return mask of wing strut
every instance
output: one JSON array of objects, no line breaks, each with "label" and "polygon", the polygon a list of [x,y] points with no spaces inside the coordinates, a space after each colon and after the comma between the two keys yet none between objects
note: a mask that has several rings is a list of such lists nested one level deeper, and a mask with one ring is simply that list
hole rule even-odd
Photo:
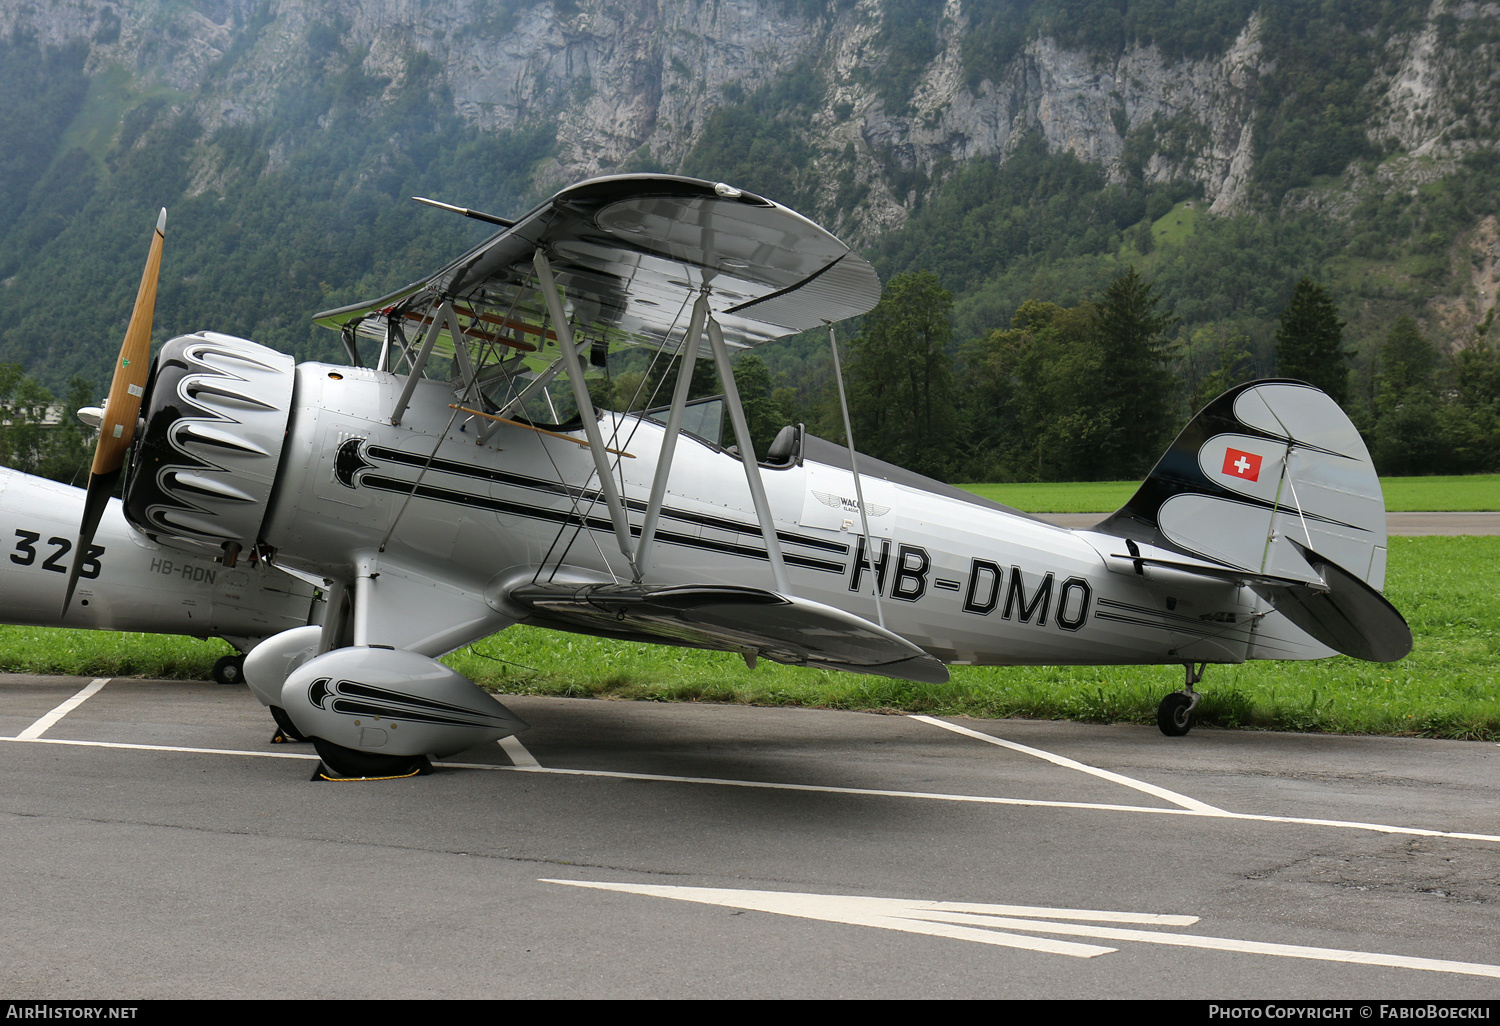
[{"label": "wing strut", "polygon": [[477,405],[478,387],[478,375],[470,355],[468,338],[463,333],[455,312],[449,303],[446,308],[452,315],[449,324],[454,353],[454,360],[459,372],[460,396],[463,401]]},{"label": "wing strut", "polygon": [[[833,324],[828,325],[829,337],[844,424],[852,474],[860,513],[862,532],[864,536],[865,552],[873,554],[873,539],[870,534],[868,520],[857,463],[855,445]],[[884,629],[885,625],[880,593],[881,585],[879,574],[873,573],[873,567],[871,575],[878,624]],[[854,574],[859,572],[857,567]]]},{"label": "wing strut", "polygon": [[560,348],[574,396],[600,481],[600,486],[610,513],[620,550],[630,564],[634,573],[639,577],[627,514],[611,469],[592,401],[588,393],[581,364],[574,344],[571,326],[565,314],[550,263],[543,249],[539,247],[534,251],[533,262],[552,325]]},{"label": "wing strut", "polygon": [[520,392],[495,414],[495,418],[480,431],[477,441],[478,445],[485,445],[504,422],[503,418],[509,418],[513,412],[521,409],[526,402],[546,387],[562,369],[562,357],[555,360],[529,383]]},{"label": "wing strut", "polygon": [[700,294],[693,307],[680,361],[678,376],[668,415],[660,453],[638,545],[635,583],[640,585],[642,576],[650,565],[650,552],[653,545],[685,408],[698,355],[701,335],[708,312],[708,296],[706,292]]},{"label": "wing strut", "polygon": [[[399,426],[410,399],[420,379],[432,349],[446,321],[456,324],[457,319],[450,303],[444,302],[439,309],[435,311],[422,346],[409,372],[407,380],[392,412],[391,421],[392,426]],[[457,334],[456,327],[452,331]]]},{"label": "wing strut", "polygon": [[725,396],[725,404],[730,415],[746,476],[770,562],[776,591],[785,596],[792,596],[779,542],[760,474],[758,461],[754,450],[724,339],[718,322],[710,317],[707,322],[707,331]]}]

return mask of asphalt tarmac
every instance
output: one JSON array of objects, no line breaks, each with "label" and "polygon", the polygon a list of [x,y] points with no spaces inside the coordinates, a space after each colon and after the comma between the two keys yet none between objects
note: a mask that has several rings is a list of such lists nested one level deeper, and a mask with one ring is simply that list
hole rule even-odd
[{"label": "asphalt tarmac", "polygon": [[311,783],[315,760],[305,745],[271,745],[272,722],[245,689],[207,684],[0,675],[0,993],[9,998],[757,997],[1274,998],[1281,1000],[1493,999],[1500,995],[1500,950],[1494,912],[1500,893],[1500,746],[1479,743],[1206,730],[1169,740],[1153,728],[1028,721],[948,720],[824,711],[530,698],[504,700],[533,726],[515,741],[463,754],[410,781]]}]

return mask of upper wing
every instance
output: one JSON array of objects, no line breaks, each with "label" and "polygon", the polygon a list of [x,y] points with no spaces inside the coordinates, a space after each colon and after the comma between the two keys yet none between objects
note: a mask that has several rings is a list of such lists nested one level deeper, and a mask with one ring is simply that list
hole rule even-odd
[{"label": "upper wing", "polygon": [[949,674],[941,662],[901,637],[855,615],[821,603],[752,588],[715,585],[666,586],[536,583],[515,588],[507,598],[532,611],[531,622],[555,628],[763,656],[776,662],[876,674],[929,683],[946,683]]},{"label": "upper wing", "polygon": [[569,187],[430,277],[378,299],[316,314],[315,322],[336,329],[351,327],[383,334],[385,320],[425,319],[428,307],[451,300],[466,335],[527,350],[544,343],[544,306],[533,279],[532,253],[543,247],[572,310],[575,332],[592,340],[657,347],[679,340],[687,324],[687,309],[700,290],[707,288],[712,313],[729,343],[750,346],[869,311],[878,302],[881,284],[872,267],[826,230],[784,206],[721,184],[664,175],[622,175],[594,179]]}]

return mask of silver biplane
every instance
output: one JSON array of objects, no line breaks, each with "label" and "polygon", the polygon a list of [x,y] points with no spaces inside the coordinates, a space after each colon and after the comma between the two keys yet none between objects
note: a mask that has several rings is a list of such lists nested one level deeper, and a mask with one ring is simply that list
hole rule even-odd
[{"label": "silver biplane", "polygon": [[[523,728],[524,723],[436,657],[514,624],[734,652],[756,659],[941,682],[949,664],[1183,664],[1186,686],[1163,699],[1158,720],[1168,735],[1188,731],[1205,664],[1347,655],[1384,662],[1407,654],[1411,633],[1382,595],[1386,548],[1382,492],[1359,433],[1328,396],[1298,381],[1261,381],[1232,388],[1191,421],[1127,505],[1091,530],[1069,531],[787,427],[761,455],[753,447],[731,369],[731,352],[826,325],[869,311],[881,296],[875,270],[827,231],[783,206],[725,185],[653,174],[600,178],[569,187],[514,222],[449,207],[497,224],[498,233],[429,277],[376,300],[315,315],[344,338],[347,364],[303,363],[248,340],[203,331],[166,342],[147,372],[152,298],[165,222],[160,222],[108,404],[76,553],[89,552],[95,524],[131,450],[122,515],[148,543],[231,569],[250,557],[323,582],[329,601],[320,623],[290,629],[254,647],[244,677],[260,700],[313,741],[330,775],[394,776]],[[585,364],[630,347],[681,366],[670,401],[651,415],[599,410],[585,383]],[[736,445],[685,428],[692,371],[701,355],[714,359]],[[65,607],[86,563],[74,562]]]}]

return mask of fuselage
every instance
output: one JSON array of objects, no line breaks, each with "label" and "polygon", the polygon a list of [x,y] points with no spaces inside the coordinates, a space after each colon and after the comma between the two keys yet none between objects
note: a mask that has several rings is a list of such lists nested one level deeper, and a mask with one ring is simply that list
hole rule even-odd
[{"label": "fuselage", "polygon": [[[761,470],[793,593],[878,621],[945,662],[981,664],[1076,664],[1234,662],[1262,655],[1297,659],[1301,643],[1266,629],[1265,608],[1247,587],[1161,569],[1137,572],[1113,536],[1067,530],[991,507],[868,475],[862,478],[869,537],[867,546],[850,471],[805,459]],[[481,423],[453,410],[453,387],[435,380],[420,381],[399,427],[389,422],[405,376],[345,366],[306,363],[297,368],[286,446],[262,534],[281,562],[343,583],[386,567],[490,602],[496,618],[472,617],[472,637],[443,636],[444,650],[506,625],[505,585],[561,573],[604,581],[630,581],[633,571],[620,549],[587,451],[573,442],[519,427],[502,426],[483,445],[475,444]],[[773,587],[767,551],[738,457],[690,435],[678,443],[657,538],[641,584],[723,584]],[[605,445],[631,454],[614,462],[634,534],[639,535],[664,429],[650,418],[602,414]]]},{"label": "fuselage", "polygon": [[0,622],[20,625],[151,632],[227,638],[241,648],[250,648],[257,640],[307,623],[314,589],[267,566],[225,567],[209,556],[187,554],[156,543],[128,527],[117,500],[111,500],[81,568],[79,585],[66,616],[62,613],[63,595],[84,502],[83,490],[0,467],[0,537],[7,549],[0,591]]}]

